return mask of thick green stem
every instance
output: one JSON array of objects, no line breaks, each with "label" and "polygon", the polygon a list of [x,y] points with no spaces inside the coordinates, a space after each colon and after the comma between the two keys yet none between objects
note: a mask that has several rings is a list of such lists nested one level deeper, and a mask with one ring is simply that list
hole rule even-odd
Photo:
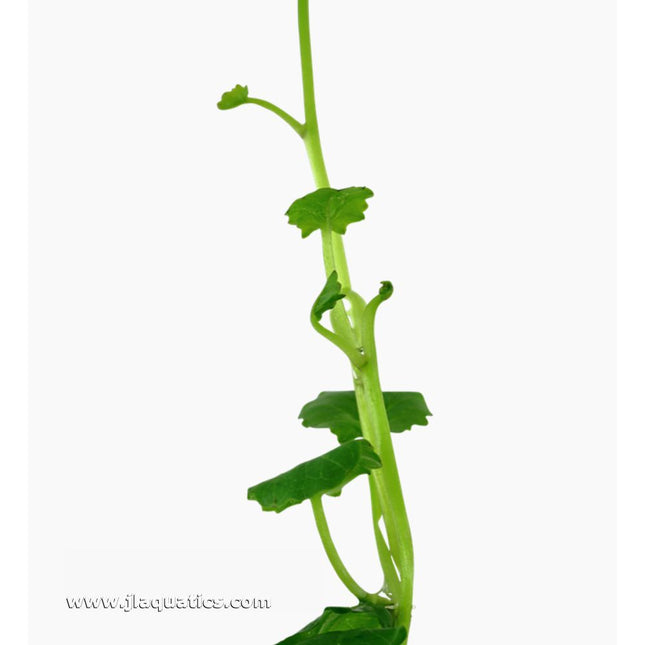
[{"label": "thick green stem", "polygon": [[[396,604],[396,624],[409,628],[411,617],[413,581],[413,553],[410,529],[391,439],[390,429],[379,379],[374,333],[374,315],[376,307],[367,306],[358,317],[361,321],[360,328],[352,329],[345,307],[340,302],[332,313],[332,323],[339,334],[361,344],[367,358],[366,364],[360,367],[354,366],[354,382],[359,413],[364,436],[374,447],[380,456],[383,466],[370,475],[374,501],[378,504],[378,508],[373,507],[377,545],[382,562],[385,558],[384,541],[378,526],[378,520],[382,512],[389,544],[389,550],[400,575],[399,585],[394,580],[399,578],[385,562],[384,574],[391,579],[393,599]],[[329,187],[329,181],[322,151],[315,102],[314,83],[309,20],[309,0],[298,0],[298,17],[305,115],[304,142],[317,187]],[[351,292],[351,286],[342,237],[330,230],[322,230],[322,237],[326,274],[336,271],[344,292]]]},{"label": "thick green stem", "polygon": [[381,460],[383,466],[369,475],[373,479],[384,520],[390,551],[400,575],[400,586],[398,590],[396,624],[408,628],[411,620],[414,566],[412,539],[392,443],[390,428],[379,379],[373,332],[364,333],[363,346],[368,361],[365,366],[355,371],[354,383],[359,414],[364,437],[373,445]]}]

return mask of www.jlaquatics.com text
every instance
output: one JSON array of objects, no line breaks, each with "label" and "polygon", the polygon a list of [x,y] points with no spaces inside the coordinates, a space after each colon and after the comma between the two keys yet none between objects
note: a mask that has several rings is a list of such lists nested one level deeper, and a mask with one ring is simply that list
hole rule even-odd
[{"label": "www.jlaquatics.com text", "polygon": [[192,610],[196,609],[211,610],[244,610],[271,609],[271,600],[264,598],[218,598],[195,594],[184,596],[143,597],[133,593],[122,596],[89,596],[67,597],[66,601],[68,609],[85,610],[119,610],[127,613],[134,610],[151,610],[159,612],[167,610]]}]

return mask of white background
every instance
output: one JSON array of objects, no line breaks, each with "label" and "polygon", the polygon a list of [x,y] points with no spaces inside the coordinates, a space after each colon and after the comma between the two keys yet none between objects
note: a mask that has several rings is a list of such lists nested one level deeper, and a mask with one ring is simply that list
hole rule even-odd
[{"label": "white background", "polygon": [[[294,8],[286,3],[124,3],[32,3],[32,414],[33,642],[250,642],[272,642],[311,619],[323,605],[349,600],[328,570],[305,506],[272,518],[244,500],[245,487],[334,445],[324,432],[300,429],[295,418],[301,404],[323,389],[348,387],[343,361],[307,328],[306,311],[323,278],[316,240],[301,242],[282,214],[291,201],[312,188],[298,140],[274,117],[246,107],[228,115],[214,110],[220,92],[238,82],[249,83],[253,93],[297,110],[299,93]],[[395,15],[391,8],[360,1],[316,3],[312,12],[322,134],[334,185],[368,184],[376,193],[366,221],[351,227],[347,243],[356,286],[367,294],[386,278],[395,282],[396,295],[381,312],[379,330],[384,387],[423,390],[435,415],[430,427],[396,438],[417,546],[418,576],[414,638],[419,642],[612,643],[614,636],[614,377],[613,366],[614,202],[614,23],[610,3],[504,3],[451,3]],[[272,612],[133,615],[67,612],[64,595],[134,593],[271,596]],[[356,577],[376,585],[373,551],[356,552],[368,535],[363,488],[359,482],[329,506],[335,531]]]}]

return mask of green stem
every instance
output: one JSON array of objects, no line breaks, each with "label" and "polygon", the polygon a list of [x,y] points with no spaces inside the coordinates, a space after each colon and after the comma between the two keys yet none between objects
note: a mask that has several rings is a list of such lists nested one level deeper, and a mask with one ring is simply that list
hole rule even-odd
[{"label": "green stem", "polygon": [[311,323],[315,330],[324,337],[335,345],[344,352],[351,362],[357,369],[366,364],[366,357],[360,352],[359,348],[355,346],[344,337],[325,328],[316,318],[313,314],[310,317]]},{"label": "green stem", "polygon": [[[345,271],[346,277],[344,282],[336,268],[338,265],[338,256],[333,247],[333,233],[330,226],[325,226],[321,228],[323,256],[325,270],[328,275],[335,271],[338,275],[338,280],[341,285],[342,292],[346,294],[353,293],[349,284],[349,275],[345,261]],[[354,346],[360,346],[358,336],[353,329],[346,309],[343,302],[338,302],[330,313],[330,317],[333,329]]]},{"label": "green stem", "polygon": [[305,126],[288,113],[272,103],[268,101],[261,99],[250,97],[246,99],[246,103],[254,104],[264,108],[275,114],[293,128],[300,137],[304,137],[305,130]]},{"label": "green stem", "polygon": [[383,466],[371,474],[382,511],[389,545],[389,549],[400,574],[400,584],[396,598],[397,606],[396,624],[408,628],[411,620],[414,566],[412,539],[391,439],[389,425],[372,353],[368,353],[368,360],[366,366],[358,370],[355,380],[355,391],[363,435],[373,445],[381,460]]},{"label": "green stem", "polygon": [[304,140],[315,182],[318,187],[329,187],[329,180],[325,165],[320,139],[315,100],[313,68],[311,45],[309,10],[309,0],[298,0],[298,16],[300,51],[305,115],[305,133]]},{"label": "green stem", "polygon": [[[413,555],[411,535],[392,444],[390,430],[379,379],[373,325],[373,312],[368,313],[369,305],[360,318],[371,317],[371,325],[360,325],[361,329],[352,330],[346,308],[340,302],[332,313],[334,326],[344,336],[351,334],[355,343],[360,342],[367,357],[366,365],[354,369],[355,390],[363,434],[372,444],[381,458],[383,466],[371,474],[379,513],[383,514],[391,554],[400,574],[400,586],[392,590],[396,604],[396,624],[408,628],[411,621],[413,577]],[[309,21],[309,0],[298,0],[298,18],[305,116],[305,134],[303,138],[316,185],[320,188],[330,186],[322,151],[315,102],[314,82]],[[323,254],[327,276],[335,269],[345,294],[352,290],[342,237],[334,232],[322,230]],[[377,534],[377,547],[380,540]]]},{"label": "green stem", "polygon": [[321,538],[325,552],[334,570],[340,579],[349,591],[361,601],[368,602],[372,604],[388,606],[391,601],[376,594],[369,593],[360,586],[349,573],[346,568],[339,555],[331,536],[329,528],[325,514],[321,494],[311,498],[311,502],[317,529]]},{"label": "green stem", "polygon": [[354,382],[358,410],[364,437],[372,444],[381,459],[382,467],[372,472],[370,476],[374,481],[385,524],[390,551],[400,574],[400,592],[397,599],[398,603],[396,623],[408,628],[411,620],[414,566],[412,539],[393,447],[390,428],[379,377],[374,332],[374,317],[379,301],[375,299],[367,305],[363,315],[362,328],[362,342],[367,361],[364,367],[356,370]]},{"label": "green stem", "polygon": [[[318,188],[329,187],[330,183],[322,151],[316,107],[309,15],[309,0],[298,0],[298,21],[305,119],[304,140],[305,146],[315,183]],[[328,229],[322,229],[323,253],[327,274],[336,269],[344,294],[351,290],[351,283],[343,244],[341,236]],[[354,338],[345,306],[340,302],[331,313],[332,324],[335,330],[349,340]]]},{"label": "green stem", "polygon": [[336,263],[336,269],[339,276],[339,280],[346,292],[351,290],[351,285],[348,267],[344,245],[343,236],[339,234],[332,232],[331,240],[333,253]]},{"label": "green stem", "polygon": [[369,483],[372,512],[373,529],[375,537],[379,559],[384,573],[385,584],[384,585],[386,593],[395,598],[400,597],[401,587],[398,575],[392,559],[392,555],[384,538],[379,525],[379,521],[382,516],[375,480],[369,475]]},{"label": "green stem", "polygon": [[361,343],[360,330],[360,321],[366,306],[364,299],[355,291],[350,290],[346,292],[346,297],[350,304],[349,316],[355,331],[358,335],[357,339],[359,346]]}]

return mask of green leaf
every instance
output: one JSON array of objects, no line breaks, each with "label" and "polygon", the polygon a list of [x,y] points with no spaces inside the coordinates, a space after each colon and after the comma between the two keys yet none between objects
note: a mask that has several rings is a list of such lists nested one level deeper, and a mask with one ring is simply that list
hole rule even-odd
[{"label": "green leaf", "polygon": [[316,399],[305,404],[299,415],[304,427],[321,428],[329,428],[337,437],[342,444],[362,435],[355,395],[354,391],[328,391],[320,393]]},{"label": "green leaf", "polygon": [[355,629],[343,631],[334,631],[312,636],[305,636],[301,637],[297,634],[277,644],[280,645],[382,645],[401,645],[405,640],[407,636],[407,630],[403,627],[396,628],[368,629]]},{"label": "green leaf", "polygon": [[384,399],[391,431],[395,433],[399,433],[410,429],[414,425],[424,426],[428,425],[428,421],[427,417],[432,415],[428,407],[422,394],[417,392],[384,392]]},{"label": "green leaf", "polygon": [[[357,404],[354,391],[322,391],[315,400],[309,402],[302,408],[299,417],[305,427],[322,428],[329,428],[337,437],[340,443],[344,443],[362,436]],[[384,392],[384,400],[391,431],[395,433],[399,433],[409,429],[414,425],[429,425],[426,417],[431,415],[422,394],[415,392]]]},{"label": "green leaf", "polygon": [[383,607],[377,608],[364,602],[354,607],[349,608],[341,607],[326,607],[322,615],[310,623],[297,633],[282,641],[277,645],[296,645],[300,644],[319,645],[354,645],[369,644],[398,645],[405,640],[406,633],[404,628],[395,629],[392,611]]},{"label": "green leaf", "polygon": [[298,226],[304,239],[313,232],[326,226],[330,226],[332,231],[341,234],[345,234],[348,224],[364,220],[364,212],[368,206],[366,200],[374,195],[368,187],[350,187],[345,189],[321,188],[295,201],[286,213],[289,219],[289,223]]},{"label": "green leaf", "polygon": [[238,84],[231,90],[226,92],[222,95],[221,100],[217,103],[217,107],[221,110],[226,110],[234,108],[247,102],[249,93],[248,86],[242,86]]},{"label": "green leaf", "polygon": [[322,615],[307,625],[297,633],[283,641],[278,645],[293,645],[297,643],[306,642],[311,637],[330,632],[338,632],[357,629],[366,630],[389,628],[394,626],[394,619],[391,611],[382,607],[375,607],[366,603],[362,603],[352,608],[342,607],[328,607],[324,609]]},{"label": "green leaf", "polygon": [[332,271],[327,280],[326,284],[314,303],[312,310],[312,314],[319,322],[326,311],[333,309],[337,302],[346,296],[340,292],[341,288],[336,271]]},{"label": "green leaf", "polygon": [[382,285],[379,291],[379,296],[383,302],[384,301],[390,298],[393,293],[394,288],[390,281],[382,281],[381,284]]},{"label": "green leaf", "polygon": [[249,488],[248,499],[258,501],[265,511],[280,512],[289,507],[321,494],[339,495],[345,485],[361,474],[367,474],[374,469],[381,467],[381,461],[367,441],[360,439],[345,444],[312,460],[305,462],[282,474]]}]

